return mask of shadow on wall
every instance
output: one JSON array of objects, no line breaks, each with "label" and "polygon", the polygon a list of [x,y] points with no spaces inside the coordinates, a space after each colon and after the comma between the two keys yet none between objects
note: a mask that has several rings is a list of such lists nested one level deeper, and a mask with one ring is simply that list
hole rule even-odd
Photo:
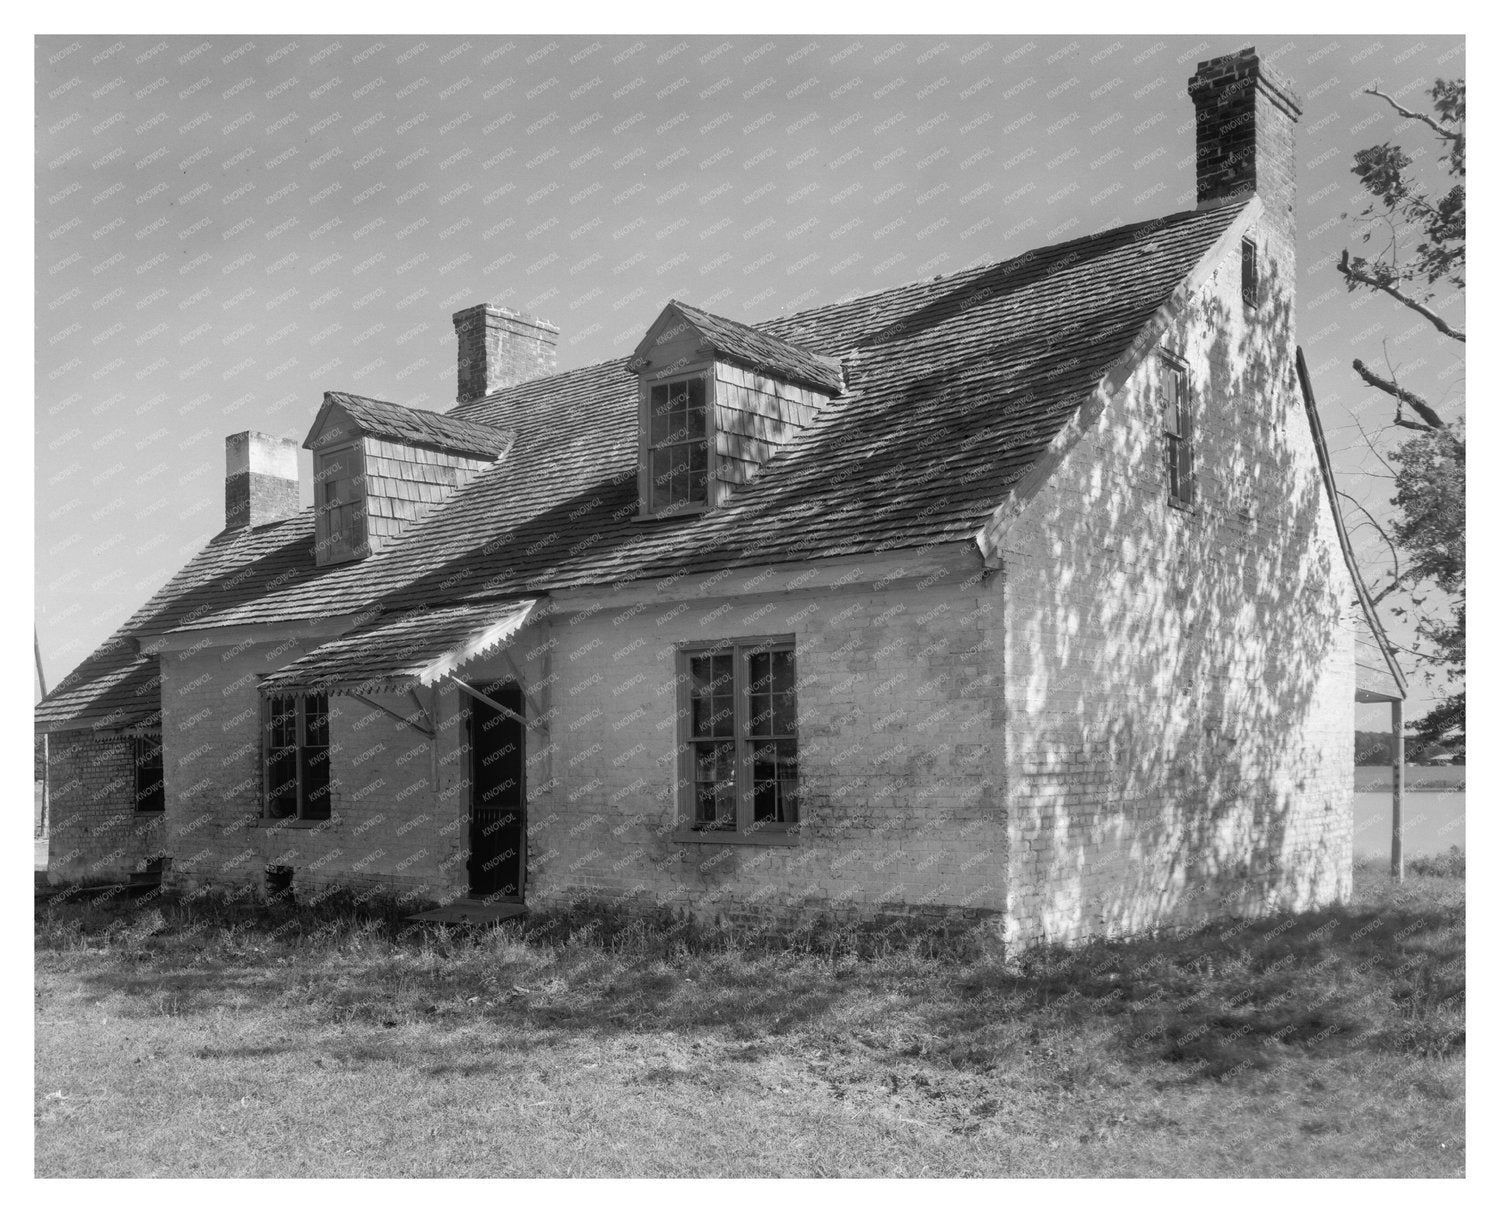
[{"label": "shadow on wall", "polygon": [[1196,450],[1193,506],[1183,511],[1168,504],[1164,444],[1154,393],[1162,363],[1148,359],[1020,518],[1006,551],[1012,841],[1011,941],[1026,943],[1111,935],[1231,913],[1300,908],[1346,896],[1350,887],[1353,667],[1346,613],[1354,595],[1335,547],[1310,438],[1295,392],[1292,315],[1288,298],[1275,293],[1247,318],[1237,293],[1203,290],[1169,328],[1163,344],[1180,352],[1191,374]]}]

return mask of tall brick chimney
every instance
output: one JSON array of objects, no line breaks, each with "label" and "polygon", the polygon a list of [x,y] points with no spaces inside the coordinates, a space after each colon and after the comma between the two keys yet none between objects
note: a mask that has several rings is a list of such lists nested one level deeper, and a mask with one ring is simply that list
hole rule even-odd
[{"label": "tall brick chimney", "polygon": [[1247,256],[1260,299],[1262,320],[1276,318],[1289,353],[1296,345],[1296,126],[1302,111],[1300,100],[1289,84],[1269,69],[1252,47],[1200,63],[1187,88],[1196,109],[1197,195],[1200,210],[1258,196],[1265,211],[1246,236]]},{"label": "tall brick chimney", "polygon": [[259,526],[296,515],[300,508],[297,444],[295,440],[279,438],[253,431],[226,436],[225,529]]},{"label": "tall brick chimney", "polygon": [[458,346],[457,375],[457,403],[467,403],[522,382],[556,373],[558,328],[550,323],[488,304],[481,304],[453,314]]},{"label": "tall brick chimney", "polygon": [[1238,52],[1201,62],[1187,87],[1196,109],[1197,153],[1197,196],[1200,209],[1259,193],[1269,215],[1278,223],[1294,214],[1296,195],[1295,126],[1303,110],[1292,87],[1270,70],[1250,46]]}]

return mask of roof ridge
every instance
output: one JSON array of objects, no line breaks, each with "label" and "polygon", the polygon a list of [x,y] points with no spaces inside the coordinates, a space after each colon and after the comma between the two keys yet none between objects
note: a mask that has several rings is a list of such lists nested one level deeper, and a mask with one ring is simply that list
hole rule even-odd
[{"label": "roof ridge", "polygon": [[[1047,245],[1033,247],[1001,260],[963,267],[949,275],[942,274],[898,284],[865,294],[829,302],[799,311],[749,322],[722,316],[675,297],[669,297],[667,304],[686,307],[715,319],[760,331],[766,336],[790,345],[797,344],[766,328],[771,325],[792,323],[838,308],[848,308],[923,285],[993,271],[1024,258],[1032,260],[1133,228],[1163,227],[1176,220],[1210,214],[1208,210],[1189,209],[1118,225]],[[583,365],[520,383],[464,404],[465,409],[497,401],[524,390],[534,390],[540,385],[569,376],[600,370],[615,362],[629,363],[630,355]],[[1245,200],[1234,205],[1249,205]]]}]

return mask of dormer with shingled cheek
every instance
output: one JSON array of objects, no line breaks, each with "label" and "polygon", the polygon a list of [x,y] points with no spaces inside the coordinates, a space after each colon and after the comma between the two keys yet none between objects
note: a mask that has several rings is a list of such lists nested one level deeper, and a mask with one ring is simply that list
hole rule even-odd
[{"label": "dormer with shingled cheek", "polygon": [[412,524],[484,470],[504,458],[515,438],[514,431],[341,392],[328,392],[303,446],[314,453],[315,554],[318,566],[357,560],[395,544]]},{"label": "dormer with shingled cheek", "polygon": [[668,304],[637,347],[630,366],[639,378],[638,520],[654,520],[699,513],[723,504],[736,487],[750,483],[770,458],[810,424],[819,409],[844,389],[840,363],[745,325],[673,300]]}]

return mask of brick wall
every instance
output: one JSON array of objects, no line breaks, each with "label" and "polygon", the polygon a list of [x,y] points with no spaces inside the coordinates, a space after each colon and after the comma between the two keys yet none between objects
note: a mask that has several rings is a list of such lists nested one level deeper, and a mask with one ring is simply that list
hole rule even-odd
[{"label": "brick wall", "polygon": [[139,814],[135,808],[135,770],[132,738],[123,734],[75,731],[51,735],[48,749],[50,814],[48,883],[92,885],[127,881],[131,874],[143,871],[148,860],[166,853],[163,814]]},{"label": "brick wall", "polygon": [[[280,639],[205,646],[162,655],[164,728],[167,738],[166,795],[173,883],[182,886],[262,884],[266,865],[292,867],[298,891],[334,884],[381,887],[432,901],[450,895],[464,882],[459,853],[457,797],[434,796],[436,760],[429,739],[377,709],[347,696],[330,696],[331,820],[313,823],[272,822],[262,818],[259,675],[282,667],[318,642]],[[416,713],[409,695],[375,697],[402,715]]]},{"label": "brick wall", "polygon": [[[625,593],[576,611],[560,601],[548,638],[550,729],[533,743],[551,752],[532,763],[528,902],[545,904],[587,894],[738,918],[789,919],[815,914],[866,920],[911,916],[997,919],[1004,902],[1005,834],[995,758],[1003,696],[994,637],[999,600],[970,545],[955,548],[949,568],[922,580],[869,581],[879,570],[860,572],[858,584],[796,588],[785,573],[725,575],[703,592]],[[675,645],[694,641],[792,634],[796,645],[803,838],[793,847],[677,842]]]},{"label": "brick wall", "polygon": [[1342,560],[1294,376],[1292,302],[1274,257],[1260,308],[1241,304],[1238,243],[1164,336],[1191,368],[1196,424],[1196,502],[1189,512],[1168,505],[1154,359],[1147,360],[1020,515],[1003,546],[1012,863],[1007,938],[1019,944],[1120,933],[1220,912],[1306,906],[1348,895],[1352,864],[1353,587]]}]

